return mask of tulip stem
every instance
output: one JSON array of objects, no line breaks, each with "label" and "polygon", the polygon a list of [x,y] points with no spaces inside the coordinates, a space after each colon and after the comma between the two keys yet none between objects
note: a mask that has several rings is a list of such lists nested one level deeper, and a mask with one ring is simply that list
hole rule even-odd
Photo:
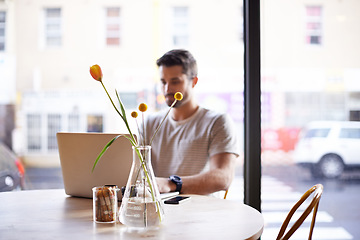
[{"label": "tulip stem", "polygon": [[[123,116],[115,105],[111,97],[102,81],[100,81],[105,91],[113,106],[117,112],[123,120],[128,130],[132,140],[133,140],[134,143],[136,143],[136,141],[133,135],[127,122],[126,116]],[[121,105],[122,105],[121,101],[120,104]]]},{"label": "tulip stem", "polygon": [[102,81],[100,81],[105,91],[113,106],[119,115],[123,118],[122,114],[120,112],[115,105],[105,86]]}]

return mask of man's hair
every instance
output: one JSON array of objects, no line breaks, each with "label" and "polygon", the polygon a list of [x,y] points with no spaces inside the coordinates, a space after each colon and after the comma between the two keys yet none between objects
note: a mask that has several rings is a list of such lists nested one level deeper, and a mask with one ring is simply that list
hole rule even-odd
[{"label": "man's hair", "polygon": [[195,59],[191,53],[189,51],[181,49],[175,49],[169,51],[156,61],[158,67],[162,66],[169,67],[178,65],[183,67],[183,73],[187,75],[187,76],[191,81],[195,76],[196,78],[198,73],[197,70],[197,64]]}]

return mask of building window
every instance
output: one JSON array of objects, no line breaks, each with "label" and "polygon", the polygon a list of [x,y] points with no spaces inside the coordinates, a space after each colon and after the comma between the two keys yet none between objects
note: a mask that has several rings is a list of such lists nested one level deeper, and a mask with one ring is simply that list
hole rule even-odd
[{"label": "building window", "polygon": [[68,131],[71,132],[75,132],[80,131],[80,118],[79,114],[75,113],[72,113],[68,115]]},{"label": "building window", "polygon": [[173,42],[174,46],[188,46],[189,42],[189,8],[187,7],[174,7],[173,10]]},{"label": "building window", "polygon": [[0,11],[0,51],[4,51],[5,49],[5,31],[6,27],[5,29],[6,21],[6,12],[4,11]]},{"label": "building window", "polygon": [[59,114],[49,114],[48,117],[47,121],[48,128],[47,130],[48,150],[56,150],[58,149],[56,135],[57,132],[61,131],[61,115]]},{"label": "building window", "polygon": [[61,46],[62,42],[62,36],[61,15],[61,9],[59,8],[46,8],[45,11],[45,45],[48,47],[57,47]]},{"label": "building window", "polygon": [[312,45],[318,45],[322,44],[322,7],[320,6],[306,6],[306,30],[305,28],[306,34],[306,43]]},{"label": "building window", "polygon": [[106,8],[106,28],[105,26],[106,32],[106,45],[109,46],[119,46],[120,44],[120,24],[121,26],[120,17],[120,8],[118,7],[113,7],[109,8]]},{"label": "building window", "polygon": [[103,116],[99,115],[88,115],[87,118],[87,132],[103,132]]},{"label": "building window", "polygon": [[39,114],[28,114],[27,117],[27,149],[30,151],[40,151],[41,149],[41,136],[42,132],[41,129],[41,115]]}]

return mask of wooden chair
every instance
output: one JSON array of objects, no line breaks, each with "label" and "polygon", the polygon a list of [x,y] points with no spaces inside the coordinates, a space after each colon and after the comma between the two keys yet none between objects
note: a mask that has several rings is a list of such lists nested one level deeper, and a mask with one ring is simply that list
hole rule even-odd
[{"label": "wooden chair", "polygon": [[[289,239],[296,230],[301,226],[304,221],[313,210],[313,214],[310,229],[309,235],[308,239],[311,240],[312,239],[312,235],[315,224],[316,216],[320,199],[323,191],[323,185],[321,184],[317,184],[312,187],[306,192],[304,194],[296,204],[292,207],[281,227],[277,237],[276,240],[285,240]],[[286,233],[286,230],[291,219],[293,215],[296,211],[302,204],[313,192],[313,198],[307,207],[302,214],[294,224],[290,227]]]}]

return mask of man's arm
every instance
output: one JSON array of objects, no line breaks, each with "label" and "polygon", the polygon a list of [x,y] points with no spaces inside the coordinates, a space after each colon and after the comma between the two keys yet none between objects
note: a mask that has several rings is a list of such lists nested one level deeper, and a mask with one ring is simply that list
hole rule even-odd
[{"label": "man's arm", "polygon": [[[208,194],[222,190],[227,190],[232,182],[234,176],[236,161],[236,155],[231,153],[219,153],[210,158],[210,167],[209,171],[191,176],[181,176],[183,183],[181,193],[190,194]],[[167,178],[156,178],[157,183],[159,187],[159,191],[162,193],[168,192],[175,191],[176,185]]]}]

